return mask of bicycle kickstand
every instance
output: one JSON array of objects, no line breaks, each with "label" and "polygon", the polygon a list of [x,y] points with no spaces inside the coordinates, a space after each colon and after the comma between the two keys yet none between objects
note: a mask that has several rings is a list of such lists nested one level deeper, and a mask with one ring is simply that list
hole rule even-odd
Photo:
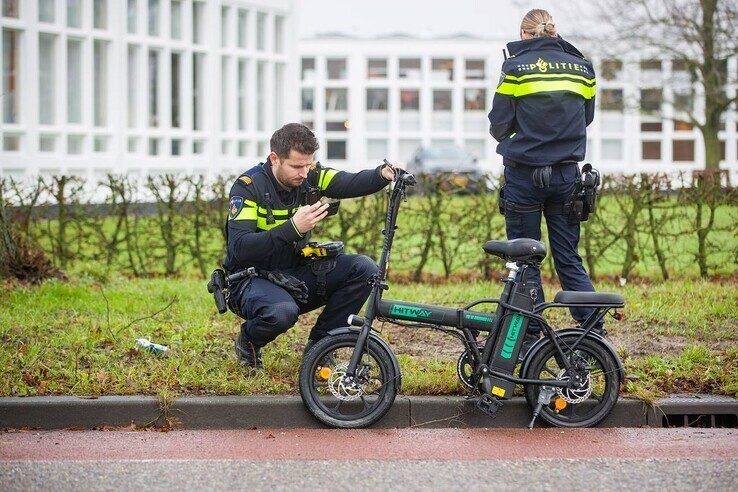
[{"label": "bicycle kickstand", "polygon": [[543,386],[539,393],[537,404],[534,410],[532,418],[529,424],[528,423],[528,428],[531,429],[534,427],[535,421],[544,405],[548,405],[555,393],[554,387]]}]

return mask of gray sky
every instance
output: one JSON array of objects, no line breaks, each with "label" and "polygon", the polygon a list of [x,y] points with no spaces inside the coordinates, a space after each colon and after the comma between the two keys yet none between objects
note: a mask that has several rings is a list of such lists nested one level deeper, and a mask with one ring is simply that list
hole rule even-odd
[{"label": "gray sky", "polygon": [[300,38],[308,38],[320,33],[339,31],[365,37],[400,32],[421,36],[437,36],[463,32],[479,35],[516,39],[521,19],[530,8],[545,8],[551,13],[559,31],[564,36],[575,28],[567,21],[567,17],[574,18],[573,2],[546,0],[533,1],[527,0],[311,0],[298,0],[300,4]]}]

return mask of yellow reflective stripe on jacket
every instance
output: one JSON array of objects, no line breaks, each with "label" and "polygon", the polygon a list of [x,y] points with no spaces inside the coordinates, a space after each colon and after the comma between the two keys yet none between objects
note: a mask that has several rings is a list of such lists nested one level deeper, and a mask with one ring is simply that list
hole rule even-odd
[{"label": "yellow reflective stripe on jacket", "polygon": [[322,169],[320,174],[318,186],[321,190],[325,190],[333,178],[338,172],[337,170],[329,169]]},{"label": "yellow reflective stripe on jacket", "polygon": [[268,224],[266,217],[257,217],[257,228],[265,231],[277,227],[285,222],[290,219],[275,219],[274,224]]},{"label": "yellow reflective stripe on jacket", "polygon": [[243,208],[239,213],[233,220],[257,220],[257,206],[256,202],[243,199]]},{"label": "yellow reflective stripe on jacket", "polygon": [[596,85],[588,85],[583,81],[568,80],[568,75],[559,75],[556,80],[541,80],[539,76],[534,77],[536,80],[520,81],[515,83],[507,81],[509,76],[505,76],[504,80],[497,88],[497,93],[514,97],[518,97],[541,93],[560,91],[570,92],[581,96],[585,99],[591,99],[595,96],[596,90]]},{"label": "yellow reflective stripe on jacket", "polygon": [[517,77],[512,75],[506,74],[505,76],[505,80],[520,81],[524,81],[528,79],[537,78],[564,78],[577,79],[582,81],[590,85],[594,85],[596,80],[595,78],[587,78],[583,76],[577,74],[563,73],[532,73],[523,75]]}]

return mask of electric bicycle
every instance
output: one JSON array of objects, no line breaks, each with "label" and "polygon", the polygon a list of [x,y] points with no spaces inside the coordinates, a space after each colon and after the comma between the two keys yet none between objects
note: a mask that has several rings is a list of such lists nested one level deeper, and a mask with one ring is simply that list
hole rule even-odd
[{"label": "electric bicycle", "polygon": [[[531,239],[485,242],[483,250],[504,260],[509,271],[500,297],[480,299],[458,308],[421,304],[382,298],[388,288],[387,275],[400,204],[405,200],[408,188],[417,182],[412,174],[397,168],[396,179],[391,188],[385,223],[383,248],[379,264],[379,274],[370,280],[372,288],[364,317],[351,315],[347,326],[335,329],[315,344],[304,357],[299,376],[301,398],[309,411],[323,424],[337,428],[360,428],[369,426],[380,420],[391,407],[401,386],[401,370],[394,352],[374,329],[374,323],[386,321],[409,327],[429,327],[457,337],[465,348],[457,362],[457,374],[478,409],[493,418],[506,400],[512,397],[516,385],[522,385],[525,398],[532,410],[531,429],[538,417],[550,425],[560,427],[588,427],[596,425],[608,416],[618,400],[620,385],[626,375],[614,347],[594,329],[607,313],[620,320],[624,299],[619,294],[564,291],[558,292],[552,302],[536,304],[537,286],[527,280],[529,271],[540,266],[547,253],[544,243]],[[549,308],[592,307],[592,313],[579,327],[555,331],[542,316]],[[542,329],[542,337],[524,354],[520,354],[528,323],[536,320]],[[474,309],[485,303],[495,306],[494,314]]]}]

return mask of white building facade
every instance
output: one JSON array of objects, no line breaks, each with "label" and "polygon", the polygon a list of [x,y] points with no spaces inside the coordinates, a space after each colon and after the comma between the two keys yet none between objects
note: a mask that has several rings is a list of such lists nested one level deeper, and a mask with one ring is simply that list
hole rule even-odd
[{"label": "white building facade", "polygon": [[[494,172],[501,171],[501,157],[495,153],[496,142],[489,136],[487,114],[490,110],[503,59],[503,49],[509,40],[476,38],[467,36],[429,39],[401,36],[363,40],[341,34],[300,41],[301,120],[313,128],[321,139],[321,157],[345,162],[346,167],[357,168],[375,165],[385,157],[408,162],[418,148],[452,144],[464,148],[479,159],[481,169]],[[668,60],[648,58],[645,53],[631,54],[626,60],[604,59],[586,51],[586,42],[579,47],[593,60],[598,77],[597,110],[594,123],[589,127],[587,159],[602,171],[612,173],[671,172],[704,168],[702,137],[679,109],[689,105],[699,114],[700,98],[691,95],[689,77],[684,69]],[[727,112],[720,136],[723,148],[722,167],[738,173],[738,131],[735,110]],[[738,61],[732,58],[725,67],[735,81]],[[736,94],[735,83],[727,87],[729,97]]]},{"label": "white building facade", "polygon": [[110,172],[136,174],[172,172],[216,173],[247,168],[267,152],[269,137],[275,127],[298,118],[296,32],[297,1],[289,0],[2,0],[0,51],[2,55],[2,104],[0,170],[3,175],[74,174],[93,178]]}]

